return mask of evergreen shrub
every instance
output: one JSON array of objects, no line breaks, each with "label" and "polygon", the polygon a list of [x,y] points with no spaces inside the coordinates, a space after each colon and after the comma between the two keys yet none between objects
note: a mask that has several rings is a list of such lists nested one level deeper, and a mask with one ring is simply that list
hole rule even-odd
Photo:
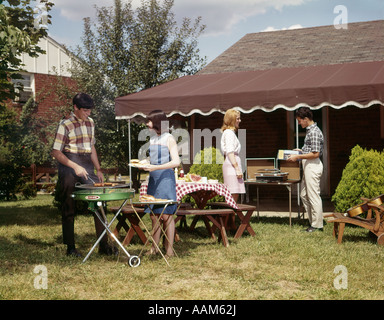
[{"label": "evergreen shrub", "polygon": [[367,150],[362,148],[357,144],[351,151],[349,161],[343,171],[341,179],[332,197],[332,201],[335,207],[335,212],[346,212],[346,210],[353,206],[363,202],[361,199],[362,197],[369,198],[374,198],[384,193],[384,151],[380,152],[373,150]]}]

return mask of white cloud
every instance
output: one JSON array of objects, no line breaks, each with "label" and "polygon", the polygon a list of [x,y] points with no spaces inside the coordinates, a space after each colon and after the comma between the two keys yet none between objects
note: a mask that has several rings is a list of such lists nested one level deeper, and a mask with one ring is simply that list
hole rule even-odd
[{"label": "white cloud", "polygon": [[287,28],[285,28],[277,29],[272,26],[267,27],[266,29],[262,30],[262,32],[278,31],[281,30],[290,30],[299,29],[303,28],[303,26],[299,24],[296,24],[291,26]]},{"label": "white cloud", "polygon": [[282,10],[284,6],[297,6],[313,0],[175,0],[175,4],[174,8],[177,15],[182,17],[186,16],[191,17],[201,16],[203,19],[203,23],[207,25],[207,29],[204,35],[212,35],[229,34],[235,25],[252,17],[266,13],[269,9]]},{"label": "white cloud", "polygon": [[77,0],[55,0],[54,3],[55,3],[54,8],[60,11],[60,15],[65,18],[71,21],[80,21],[86,17],[93,17],[95,13],[94,5],[99,7],[106,6],[112,6],[114,2],[113,0],[81,0],[83,1]]},{"label": "white cloud", "polygon": [[[297,6],[313,0],[175,0],[173,9],[178,20],[184,17],[196,18],[200,15],[203,19],[203,23],[207,25],[205,35],[212,35],[227,34],[231,32],[232,28],[240,22],[247,20],[247,19],[264,13],[270,9],[281,10],[285,6]],[[93,17],[95,13],[94,5],[99,7],[104,6],[113,6],[114,0],[55,0],[55,8],[60,11],[60,15],[71,21],[80,21],[85,17]],[[124,3],[131,1],[133,8],[136,8],[141,5],[141,0],[123,0]]]},{"label": "white cloud", "polygon": [[[114,0],[55,0],[54,3],[55,3],[54,8],[60,11],[60,15],[65,18],[69,20],[76,21],[80,21],[86,17],[94,17],[95,13],[95,6],[100,7],[110,7],[114,5]],[[133,8],[135,9],[141,5],[141,0],[122,0],[123,5],[125,3],[131,2]],[[188,2],[189,0],[185,0]],[[177,0],[175,1],[181,1]]]}]

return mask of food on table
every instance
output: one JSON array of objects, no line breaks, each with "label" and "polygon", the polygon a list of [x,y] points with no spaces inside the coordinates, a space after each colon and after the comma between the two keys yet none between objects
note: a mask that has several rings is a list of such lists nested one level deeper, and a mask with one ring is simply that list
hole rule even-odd
[{"label": "food on table", "polygon": [[185,179],[186,182],[200,182],[202,178],[202,177],[196,174],[190,173],[188,173]]},{"label": "food on table", "polygon": [[140,202],[147,201],[151,201],[155,200],[155,197],[151,195],[149,195],[145,194],[147,195],[141,195],[140,198]]},{"label": "food on table", "polygon": [[156,198],[155,197],[151,195],[145,194],[146,195],[141,195],[139,199],[140,202],[162,202],[169,201],[168,199],[164,199]]}]

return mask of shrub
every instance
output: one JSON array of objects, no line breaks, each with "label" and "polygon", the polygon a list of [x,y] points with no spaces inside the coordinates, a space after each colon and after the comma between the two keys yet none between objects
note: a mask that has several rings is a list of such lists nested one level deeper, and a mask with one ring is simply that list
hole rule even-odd
[{"label": "shrub", "polygon": [[37,190],[35,186],[34,186],[32,182],[28,182],[23,185],[20,190],[24,198],[25,199],[29,199],[37,196]]},{"label": "shrub", "polygon": [[[206,148],[197,153],[194,159],[193,164],[190,169],[189,173],[197,174],[208,179],[218,180],[219,182],[223,182],[222,165],[224,161],[224,158],[220,151],[213,147],[209,147],[211,148]],[[188,203],[195,204],[194,199],[189,195],[183,197],[182,203],[183,201]],[[207,202],[225,201],[223,196],[216,196],[211,199]]]},{"label": "shrub", "polygon": [[357,145],[352,149],[348,164],[346,166],[343,171],[341,179],[332,198],[332,202],[334,203],[336,212],[344,212],[349,208],[357,204],[362,203],[361,197],[369,198],[373,198],[384,193],[384,152],[379,152],[375,150],[366,150]]},{"label": "shrub", "polygon": [[224,161],[224,158],[220,151],[214,148],[215,147],[210,147],[203,150],[196,154],[192,165],[189,171],[191,173],[197,174],[203,177],[207,177],[207,179],[212,179],[220,181],[218,182],[223,182],[222,165]]},{"label": "shrub", "polygon": [[17,190],[22,183],[22,166],[26,166],[25,158],[27,153],[20,142],[21,140],[21,134],[20,127],[17,123],[17,115],[15,110],[2,106],[0,106],[0,195],[7,200],[13,200],[17,198],[16,196]]},{"label": "shrub", "polygon": [[[8,201],[17,199],[16,194],[22,178],[22,172],[20,167],[15,164],[11,163],[6,163],[2,161],[2,155],[0,155],[0,198]],[[0,145],[0,153],[2,149]]]}]

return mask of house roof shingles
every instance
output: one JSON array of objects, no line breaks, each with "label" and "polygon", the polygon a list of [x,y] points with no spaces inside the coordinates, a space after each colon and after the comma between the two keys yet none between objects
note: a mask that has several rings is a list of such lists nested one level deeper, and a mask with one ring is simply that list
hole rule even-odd
[{"label": "house roof shingles", "polygon": [[357,62],[384,61],[384,20],[364,22],[349,23],[346,29],[336,29],[333,25],[280,31],[252,33],[247,34],[232,46],[225,51],[198,73],[201,74],[261,70],[280,68],[338,64]]}]

